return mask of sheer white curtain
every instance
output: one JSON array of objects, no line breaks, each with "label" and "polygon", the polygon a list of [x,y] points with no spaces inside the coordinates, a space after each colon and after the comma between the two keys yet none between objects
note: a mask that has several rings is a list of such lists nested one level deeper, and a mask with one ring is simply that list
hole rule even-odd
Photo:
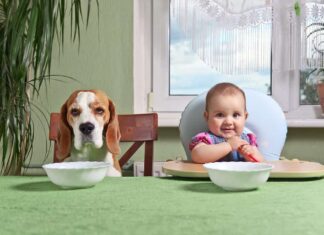
[{"label": "sheer white curtain", "polygon": [[[175,17],[192,46],[192,48],[204,62],[214,69],[222,73],[231,74],[245,74],[269,68],[271,56],[270,54],[271,40],[271,28],[272,10],[270,2],[266,0],[254,0],[250,1],[240,0],[171,0],[171,17]],[[267,33],[270,38],[260,37]]]},{"label": "sheer white curtain", "polygon": [[[289,71],[297,68],[299,62],[296,48],[300,39],[299,30],[296,23],[297,19],[294,9],[296,1],[292,0],[197,0],[171,0],[171,17],[175,17],[185,35],[191,44],[192,48],[204,62],[214,69],[220,72],[230,74],[246,74],[252,72],[262,71],[263,69],[268,68],[271,63],[271,50],[276,50],[276,58],[272,58],[272,70]],[[266,38],[264,35],[270,35]]]}]

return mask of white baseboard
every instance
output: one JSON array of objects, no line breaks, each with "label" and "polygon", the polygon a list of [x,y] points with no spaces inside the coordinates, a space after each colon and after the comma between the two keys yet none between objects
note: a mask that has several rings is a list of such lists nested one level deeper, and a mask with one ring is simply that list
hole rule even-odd
[{"label": "white baseboard", "polygon": [[[153,162],[153,176],[159,177],[163,177],[168,176],[162,171],[162,167],[164,163],[164,161],[157,161]],[[136,162],[134,162],[134,176],[143,176],[144,174],[144,162],[140,161]]]}]

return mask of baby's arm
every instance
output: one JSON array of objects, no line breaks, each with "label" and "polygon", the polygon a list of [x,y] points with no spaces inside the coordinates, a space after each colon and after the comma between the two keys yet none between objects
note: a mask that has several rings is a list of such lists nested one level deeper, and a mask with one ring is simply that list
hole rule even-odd
[{"label": "baby's arm", "polygon": [[225,142],[216,144],[209,144],[203,143],[203,142],[198,144],[193,148],[191,153],[192,159],[193,162],[198,163],[203,163],[214,162],[219,160],[224,157],[230,152],[237,149],[240,146],[248,143],[238,137],[232,137]]},{"label": "baby's arm", "polygon": [[192,150],[191,154],[192,158],[192,161],[196,163],[204,163],[213,162],[217,161],[228,154],[228,153],[232,151],[232,149],[229,143],[225,142],[217,144],[211,144],[209,145],[204,143],[200,143],[195,146]]}]

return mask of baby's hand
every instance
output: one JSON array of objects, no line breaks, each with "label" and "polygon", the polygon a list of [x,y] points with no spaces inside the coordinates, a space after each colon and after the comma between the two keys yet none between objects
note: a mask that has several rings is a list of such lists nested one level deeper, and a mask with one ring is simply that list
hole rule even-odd
[{"label": "baby's hand", "polygon": [[229,143],[232,149],[233,150],[237,150],[240,146],[244,145],[248,145],[249,143],[242,139],[238,136],[234,136],[232,137],[228,139],[227,138],[227,143]]},{"label": "baby's hand", "polygon": [[241,145],[238,149],[239,153],[243,156],[246,161],[253,162],[259,162],[263,159],[258,150],[256,146],[253,146],[249,144],[244,144],[246,145]]}]

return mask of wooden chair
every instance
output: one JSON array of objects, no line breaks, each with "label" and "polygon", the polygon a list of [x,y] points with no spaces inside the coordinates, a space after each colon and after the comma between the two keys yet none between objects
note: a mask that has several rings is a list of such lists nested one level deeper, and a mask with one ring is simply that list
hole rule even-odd
[{"label": "wooden chair", "polygon": [[[121,135],[121,142],[134,142],[129,148],[122,156],[119,161],[121,167],[128,161],[144,142],[145,143],[144,164],[144,176],[152,176],[153,164],[153,144],[156,139],[157,141],[158,131],[158,117],[157,113],[147,113],[145,114],[134,114],[118,115],[119,122]],[[51,113],[50,117],[49,138],[50,140],[54,141],[54,162],[59,162],[57,157],[58,149],[56,141],[58,132],[58,125],[60,117],[60,113]]]}]

